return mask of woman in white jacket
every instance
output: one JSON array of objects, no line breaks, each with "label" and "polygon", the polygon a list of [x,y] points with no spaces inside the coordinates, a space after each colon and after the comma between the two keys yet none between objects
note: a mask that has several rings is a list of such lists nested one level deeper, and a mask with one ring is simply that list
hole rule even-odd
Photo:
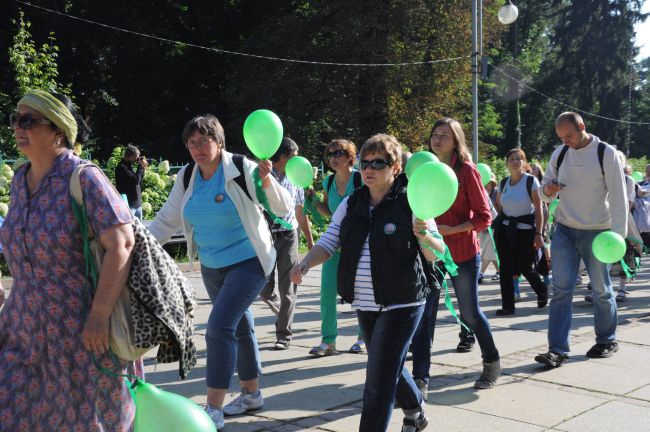
[{"label": "woman in white jacket", "polygon": [[[225,150],[225,137],[223,128],[216,117],[210,114],[194,117],[186,125],[181,136],[195,163],[187,166],[181,170],[166,203],[156,216],[149,229],[161,243],[165,243],[181,225],[187,240],[188,254],[191,262],[198,251],[203,280],[213,305],[206,332],[207,354],[207,411],[219,430],[224,427],[224,415],[237,415],[262,407],[263,399],[258,387],[258,378],[260,371],[259,353],[254,332],[254,321],[249,307],[263,288],[274,266],[276,256],[271,235],[255,193],[254,170],[259,167],[259,176],[271,210],[279,215],[290,212],[291,196],[269,174],[272,162],[263,161],[256,164],[244,158],[241,166],[244,172],[240,173],[232,154]],[[235,368],[237,368],[241,386],[241,395],[223,408],[224,397]],[[193,169],[187,189],[182,180],[187,169]],[[247,192],[243,191],[239,184],[246,184]],[[246,183],[236,181],[242,175]]]}]

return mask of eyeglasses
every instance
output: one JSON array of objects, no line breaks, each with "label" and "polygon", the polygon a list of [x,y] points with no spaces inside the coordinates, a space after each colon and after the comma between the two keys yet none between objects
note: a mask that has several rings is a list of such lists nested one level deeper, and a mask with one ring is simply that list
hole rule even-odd
[{"label": "eyeglasses", "polygon": [[365,170],[369,167],[375,170],[381,170],[387,167],[387,166],[391,166],[394,162],[389,160],[378,159],[370,160],[365,160],[365,159],[360,161],[359,165],[361,170]]},{"label": "eyeglasses", "polygon": [[17,113],[12,113],[9,118],[9,123],[11,128],[14,129],[17,127],[19,127],[24,130],[28,130],[33,128],[37,124],[52,124],[51,120],[43,119],[39,118],[30,113],[21,114]]},{"label": "eyeglasses", "polygon": [[339,149],[331,152],[327,152],[327,158],[338,158],[347,155],[347,153],[345,150]]},{"label": "eyeglasses", "polygon": [[196,148],[194,149],[202,148],[206,147],[212,140],[212,138],[208,137],[203,137],[197,140],[187,140],[186,144],[188,148]]}]

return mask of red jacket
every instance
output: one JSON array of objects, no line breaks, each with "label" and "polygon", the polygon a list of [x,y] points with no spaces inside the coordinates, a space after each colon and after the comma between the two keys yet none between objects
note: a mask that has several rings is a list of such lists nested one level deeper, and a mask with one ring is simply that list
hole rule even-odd
[{"label": "red jacket", "polygon": [[450,209],[435,219],[437,225],[457,226],[468,221],[474,226],[474,230],[466,232],[443,236],[445,243],[449,248],[454,262],[459,263],[467,261],[480,252],[480,247],[476,233],[485,230],[491,223],[491,213],[479,172],[471,162],[459,162],[456,155],[452,155],[451,166],[454,170],[459,182],[458,194]]}]

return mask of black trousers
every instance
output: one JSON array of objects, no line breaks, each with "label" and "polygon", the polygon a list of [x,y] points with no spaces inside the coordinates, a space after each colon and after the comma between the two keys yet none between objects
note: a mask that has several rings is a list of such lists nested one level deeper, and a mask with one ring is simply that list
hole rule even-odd
[{"label": "black trousers", "polygon": [[511,311],[515,309],[513,275],[522,275],[526,278],[539,299],[545,299],[548,294],[548,288],[535,270],[534,263],[536,252],[533,246],[535,231],[534,229],[517,229],[515,241],[511,242],[506,239],[506,227],[502,227],[502,229],[498,230],[497,249],[500,261],[500,284],[503,309]]}]

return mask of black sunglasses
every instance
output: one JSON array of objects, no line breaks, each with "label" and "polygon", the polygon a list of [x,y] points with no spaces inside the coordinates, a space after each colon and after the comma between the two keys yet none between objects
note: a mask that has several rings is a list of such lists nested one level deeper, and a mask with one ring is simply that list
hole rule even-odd
[{"label": "black sunglasses", "polygon": [[339,149],[331,152],[327,152],[327,158],[336,158],[341,157],[347,155],[347,152],[344,150]]},{"label": "black sunglasses", "polygon": [[393,164],[393,161],[380,159],[368,160],[363,159],[359,163],[361,170],[365,170],[369,167],[375,170],[381,170]]},{"label": "black sunglasses", "polygon": [[11,128],[15,130],[16,126],[17,126],[24,130],[28,130],[32,128],[37,124],[52,124],[52,122],[46,119],[42,119],[38,118],[32,114],[28,113],[24,114],[12,113],[9,118],[9,123]]}]

